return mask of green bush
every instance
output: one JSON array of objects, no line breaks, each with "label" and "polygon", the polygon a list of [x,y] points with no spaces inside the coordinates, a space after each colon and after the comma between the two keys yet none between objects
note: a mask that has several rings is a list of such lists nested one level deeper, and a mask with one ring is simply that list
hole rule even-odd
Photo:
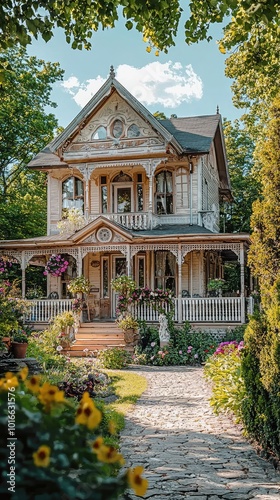
[{"label": "green bush", "polygon": [[121,369],[125,367],[132,362],[131,355],[125,350],[118,347],[102,350],[98,352],[98,360],[101,366],[102,367],[108,369]]},{"label": "green bush", "polygon": [[280,344],[278,330],[268,320],[268,316],[259,314],[251,318],[245,333],[246,351],[242,363],[242,372],[244,379],[246,394],[242,407],[243,415],[243,420],[247,433],[260,443],[265,450],[271,451],[280,457]]},{"label": "green bush", "polygon": [[242,406],[245,395],[244,381],[242,376],[241,363],[242,356],[241,349],[243,350],[243,343],[231,342],[222,342],[213,355],[209,357],[205,365],[204,370],[205,377],[212,382],[212,394],[210,403],[216,413],[223,412],[228,412],[234,414],[238,422],[242,420]]}]

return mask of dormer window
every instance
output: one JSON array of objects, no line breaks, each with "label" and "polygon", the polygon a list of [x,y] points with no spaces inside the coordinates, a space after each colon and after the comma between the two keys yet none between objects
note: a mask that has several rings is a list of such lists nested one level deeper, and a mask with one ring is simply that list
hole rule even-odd
[{"label": "dormer window", "polygon": [[107,132],[105,127],[103,126],[101,126],[96,129],[96,130],[92,135],[92,140],[103,140],[107,138]]},{"label": "dormer window", "polygon": [[140,130],[138,126],[136,124],[132,124],[128,129],[127,133],[127,137],[130,138],[134,138],[140,136]]},{"label": "dormer window", "polygon": [[84,190],[83,181],[78,178],[73,176],[65,180],[62,184],[62,208],[65,209],[75,208],[83,211],[84,205]]},{"label": "dormer window", "polygon": [[123,134],[124,126],[122,121],[118,119],[114,121],[112,125],[112,136],[117,139],[119,139]]}]

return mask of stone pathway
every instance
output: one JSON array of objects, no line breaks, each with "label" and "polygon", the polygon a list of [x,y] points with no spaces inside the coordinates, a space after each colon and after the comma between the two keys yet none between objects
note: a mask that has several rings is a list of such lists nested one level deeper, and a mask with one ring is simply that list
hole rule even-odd
[{"label": "stone pathway", "polygon": [[[132,367],[133,371],[148,378],[148,388],[138,401],[133,411],[127,415],[125,428],[121,437],[121,450],[128,466],[144,465],[145,475],[149,481],[149,488],[144,498],[155,500],[171,499],[176,500],[193,498],[193,500],[247,500],[251,499],[264,500],[280,500],[280,475],[270,463],[258,457],[251,445],[245,440],[240,431],[227,417],[214,415],[209,404],[210,390],[203,378],[203,368],[191,367]],[[130,491],[126,496],[126,500],[139,499]]]}]

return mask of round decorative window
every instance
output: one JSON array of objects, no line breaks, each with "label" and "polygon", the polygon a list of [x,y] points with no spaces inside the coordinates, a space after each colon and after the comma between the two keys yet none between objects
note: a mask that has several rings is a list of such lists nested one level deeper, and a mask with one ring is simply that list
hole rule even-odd
[{"label": "round decorative window", "polygon": [[123,124],[121,120],[115,120],[112,126],[112,134],[114,138],[120,138],[122,136],[123,132]]},{"label": "round decorative window", "polygon": [[108,242],[110,241],[112,237],[112,233],[110,229],[103,227],[104,228],[100,228],[97,232],[97,239],[101,242]]}]

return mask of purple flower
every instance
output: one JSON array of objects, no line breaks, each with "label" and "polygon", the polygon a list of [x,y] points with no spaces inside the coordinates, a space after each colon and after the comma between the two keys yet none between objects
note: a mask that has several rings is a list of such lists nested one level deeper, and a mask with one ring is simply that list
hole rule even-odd
[{"label": "purple flower", "polygon": [[151,347],[153,347],[157,344],[154,342],[153,342],[151,343]]},{"label": "purple flower", "polygon": [[196,359],[198,358],[198,354],[196,353],[194,356],[195,360]]}]

